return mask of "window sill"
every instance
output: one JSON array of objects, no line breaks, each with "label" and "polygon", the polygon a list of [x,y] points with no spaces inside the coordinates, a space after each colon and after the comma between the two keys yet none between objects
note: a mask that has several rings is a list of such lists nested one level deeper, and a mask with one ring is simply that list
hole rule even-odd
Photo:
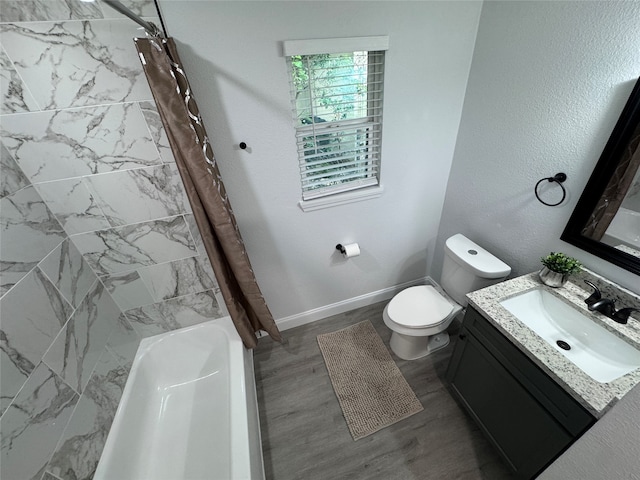
[{"label": "window sill", "polygon": [[328,196],[310,200],[303,200],[298,203],[299,207],[305,212],[318,210],[337,206],[371,199],[380,197],[383,193],[384,189],[382,185],[371,187]]}]

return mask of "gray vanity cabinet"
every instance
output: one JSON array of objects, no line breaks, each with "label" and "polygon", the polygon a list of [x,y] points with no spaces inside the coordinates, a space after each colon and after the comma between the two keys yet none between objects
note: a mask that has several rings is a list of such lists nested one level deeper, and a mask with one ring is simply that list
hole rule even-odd
[{"label": "gray vanity cabinet", "polygon": [[454,394],[521,479],[533,478],[588,428],[596,419],[592,416],[476,311],[469,306],[446,374]]}]

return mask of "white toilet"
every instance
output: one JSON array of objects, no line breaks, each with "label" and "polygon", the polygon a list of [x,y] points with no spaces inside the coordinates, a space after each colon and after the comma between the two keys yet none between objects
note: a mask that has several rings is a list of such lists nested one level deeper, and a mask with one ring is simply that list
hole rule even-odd
[{"label": "white toilet", "polygon": [[448,345],[449,337],[446,329],[467,304],[465,294],[501,282],[512,271],[509,266],[461,234],[457,234],[446,240],[445,253],[441,283],[443,288],[435,283],[407,288],[396,295],[385,308],[383,314],[384,323],[392,330],[390,345],[392,351],[399,357],[406,360],[418,359]]}]

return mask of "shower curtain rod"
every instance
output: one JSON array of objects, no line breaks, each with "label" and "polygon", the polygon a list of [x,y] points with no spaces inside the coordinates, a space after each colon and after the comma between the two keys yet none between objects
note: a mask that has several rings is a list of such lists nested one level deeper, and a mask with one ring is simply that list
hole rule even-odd
[{"label": "shower curtain rod", "polygon": [[103,2],[110,6],[110,7],[126,16],[134,21],[140,25],[150,34],[154,36],[164,37],[164,36],[157,26],[151,22],[147,22],[141,18],[117,0],[103,0]]}]

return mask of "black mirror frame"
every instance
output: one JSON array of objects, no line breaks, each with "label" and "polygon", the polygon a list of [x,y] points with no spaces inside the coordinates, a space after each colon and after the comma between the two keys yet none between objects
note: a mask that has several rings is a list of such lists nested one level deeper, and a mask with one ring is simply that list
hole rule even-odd
[{"label": "black mirror frame", "polygon": [[604,191],[616,168],[623,152],[630,140],[632,134],[640,122],[640,79],[639,77],[596,166],[560,238],[562,240],[640,276],[640,259],[632,255],[600,242],[584,236],[581,233]]}]

